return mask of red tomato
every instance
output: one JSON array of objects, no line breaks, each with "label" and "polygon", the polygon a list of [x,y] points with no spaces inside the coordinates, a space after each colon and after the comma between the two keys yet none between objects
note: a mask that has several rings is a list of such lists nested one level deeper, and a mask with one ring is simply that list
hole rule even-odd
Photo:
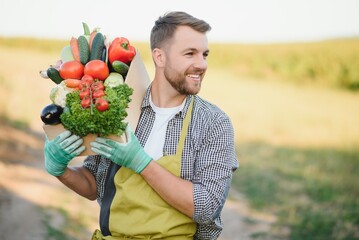
[{"label": "red tomato", "polygon": [[81,100],[81,106],[84,108],[89,108],[91,105],[91,101],[90,97],[85,97],[85,98]]},{"label": "red tomato", "polygon": [[95,105],[97,109],[101,112],[106,111],[108,109],[109,105],[107,101],[108,100],[106,100],[103,98],[97,98],[96,101]]},{"label": "red tomato", "polygon": [[93,84],[94,80],[92,76],[88,75],[85,74],[81,79],[81,84],[80,89],[88,88]]},{"label": "red tomato", "polygon": [[84,81],[93,82],[94,80],[94,78],[92,76],[88,75],[87,76],[86,74],[82,76],[81,80]]},{"label": "red tomato", "polygon": [[90,97],[90,89],[83,88],[80,92],[79,94],[80,98],[80,99],[84,99],[86,97]]},{"label": "red tomato", "polygon": [[70,79],[68,78],[75,79],[81,79],[84,73],[84,66],[79,62],[74,60],[72,61],[68,61],[63,63],[60,67],[59,72],[60,76],[64,79]]},{"label": "red tomato", "polygon": [[92,97],[95,98],[100,98],[104,96],[105,96],[105,92],[102,90],[96,90],[92,92]]},{"label": "red tomato", "polygon": [[105,86],[104,88],[104,85],[102,81],[98,81],[94,82],[91,86],[91,90],[95,91],[100,90],[104,90]]},{"label": "red tomato", "polygon": [[108,77],[109,73],[109,69],[106,63],[100,60],[96,59],[97,60],[92,60],[87,63],[84,68],[84,73],[91,76],[95,79],[97,79],[103,81]]}]

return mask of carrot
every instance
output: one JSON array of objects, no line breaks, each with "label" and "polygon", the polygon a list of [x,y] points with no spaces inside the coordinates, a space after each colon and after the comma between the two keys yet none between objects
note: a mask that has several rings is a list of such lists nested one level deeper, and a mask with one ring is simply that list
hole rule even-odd
[{"label": "carrot", "polygon": [[73,56],[75,60],[80,62],[80,53],[78,43],[78,39],[74,37],[72,37],[70,41],[70,45]]},{"label": "carrot", "polygon": [[62,81],[66,82],[65,83],[66,87],[80,89],[81,81],[81,80],[69,78]]},{"label": "carrot", "polygon": [[99,30],[97,28],[91,32],[89,40],[89,47],[91,51],[92,48],[92,43],[95,36]]}]

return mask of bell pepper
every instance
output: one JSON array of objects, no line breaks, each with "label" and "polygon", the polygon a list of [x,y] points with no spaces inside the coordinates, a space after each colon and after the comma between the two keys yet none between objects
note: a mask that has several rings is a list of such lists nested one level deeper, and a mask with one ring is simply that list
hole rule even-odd
[{"label": "bell pepper", "polygon": [[136,53],[136,49],[132,46],[130,45],[129,40],[123,37],[116,37],[111,43],[108,50],[108,57],[109,61],[111,64],[116,60],[129,64],[132,60],[134,57]]}]

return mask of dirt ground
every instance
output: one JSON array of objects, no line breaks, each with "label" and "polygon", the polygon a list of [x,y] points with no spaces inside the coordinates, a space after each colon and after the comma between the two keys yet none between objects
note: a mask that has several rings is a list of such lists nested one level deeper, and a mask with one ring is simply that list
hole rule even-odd
[{"label": "dirt ground", "polygon": [[[76,195],[65,187],[54,178],[47,174],[43,167],[43,134],[29,130],[20,131],[0,121],[0,231],[4,239],[11,240],[76,239],[90,239],[92,231],[98,227],[98,217],[99,209],[96,201],[89,201]],[[257,213],[251,210],[242,195],[232,191],[223,211],[223,219],[225,227],[220,239],[225,240],[242,239],[240,240],[255,239],[270,239],[266,237],[257,238],[269,231],[270,227],[276,220],[273,216]],[[78,163],[83,159],[77,159]]]}]

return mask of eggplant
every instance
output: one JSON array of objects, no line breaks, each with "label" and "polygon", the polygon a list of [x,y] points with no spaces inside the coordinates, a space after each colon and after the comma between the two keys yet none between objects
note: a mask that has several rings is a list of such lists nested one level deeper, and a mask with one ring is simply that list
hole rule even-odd
[{"label": "eggplant", "polygon": [[43,109],[41,112],[41,119],[45,125],[55,125],[61,123],[60,115],[63,113],[63,109],[61,106],[54,104],[50,104],[43,108]]}]

